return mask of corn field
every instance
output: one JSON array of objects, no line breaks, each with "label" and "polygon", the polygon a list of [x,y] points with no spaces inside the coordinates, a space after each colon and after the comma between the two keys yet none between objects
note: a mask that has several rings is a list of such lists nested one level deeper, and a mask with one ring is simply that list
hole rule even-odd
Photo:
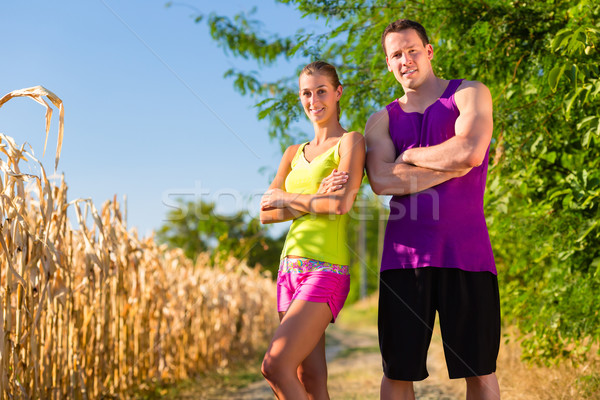
[{"label": "corn field", "polygon": [[[277,321],[274,285],[270,279],[232,260],[219,267],[208,266],[208,256],[192,262],[179,251],[156,245],[152,237],[140,239],[134,229],[127,229],[121,207],[115,199],[108,201],[98,210],[90,200],[80,199],[68,201],[64,176],[57,185],[49,180],[43,166],[23,145],[18,146],[11,137],[0,133],[0,213],[1,217],[0,302],[0,398],[92,399],[102,397],[132,397],[139,386],[151,382],[170,382],[225,367],[233,360],[253,353],[266,343]],[[52,111],[43,99],[44,95],[60,109],[61,118],[56,158],[58,164],[62,140],[63,122],[62,101],[41,86],[11,93],[0,100],[0,106],[13,96],[28,96],[46,106],[46,140]],[[19,164],[24,162],[39,168],[40,174],[22,174]],[[67,212],[76,215],[75,229]]]}]

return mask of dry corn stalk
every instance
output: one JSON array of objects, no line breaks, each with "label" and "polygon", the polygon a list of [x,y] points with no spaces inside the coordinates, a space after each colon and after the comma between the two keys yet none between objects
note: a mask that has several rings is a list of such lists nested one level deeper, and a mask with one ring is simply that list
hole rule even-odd
[{"label": "dry corn stalk", "polygon": [[59,110],[59,126],[57,146],[55,160],[55,170],[56,170],[60,156],[62,145],[64,130],[64,109],[62,101],[56,94],[41,86],[34,86],[36,87],[27,88],[13,91],[0,98],[0,107],[9,100],[15,97],[29,97],[42,105],[46,108],[46,112],[45,116],[46,122],[46,133],[43,154],[45,154],[50,126],[52,113],[52,109],[43,98],[45,95]]},{"label": "dry corn stalk", "polygon": [[[135,389],[149,381],[176,380],[217,368],[225,368],[232,359],[248,355],[265,344],[277,321],[274,305],[274,288],[271,280],[233,260],[218,268],[209,267],[206,255],[193,263],[178,250],[170,250],[155,243],[152,237],[140,239],[135,230],[127,231],[117,198],[107,202],[98,210],[90,200],[77,199],[69,202],[64,178],[56,185],[49,181],[43,166],[11,138],[0,134],[0,149],[6,157],[0,157],[0,223],[0,398],[57,398],[90,399],[105,396],[132,397]],[[20,173],[19,161],[36,162],[40,170],[39,176]],[[76,228],[72,227],[66,213],[73,208],[77,217]],[[54,103],[62,104],[56,95],[51,95]],[[61,131],[56,161],[60,154]],[[25,90],[21,93],[43,93]]]}]

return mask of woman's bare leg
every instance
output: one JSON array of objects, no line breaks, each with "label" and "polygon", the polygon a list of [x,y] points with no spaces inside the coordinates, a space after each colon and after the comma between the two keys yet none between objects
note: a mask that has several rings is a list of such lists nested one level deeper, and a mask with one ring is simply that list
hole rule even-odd
[{"label": "woman's bare leg", "polygon": [[325,335],[324,333],[318,343],[313,350],[304,360],[297,369],[299,379],[303,385],[307,393],[310,400],[329,400],[329,396],[327,388],[327,367],[325,353]]},{"label": "woman's bare leg", "polygon": [[290,306],[276,331],[262,363],[262,372],[279,399],[308,399],[305,389],[298,377],[298,367],[313,351],[322,338],[325,330],[332,317],[331,311],[327,303],[319,303],[300,300],[294,300]]}]

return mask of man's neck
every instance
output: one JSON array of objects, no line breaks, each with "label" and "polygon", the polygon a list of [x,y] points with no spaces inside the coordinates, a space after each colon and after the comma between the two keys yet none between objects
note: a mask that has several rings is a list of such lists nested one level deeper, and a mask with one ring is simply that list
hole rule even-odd
[{"label": "man's neck", "polygon": [[407,88],[403,87],[405,94],[399,101],[404,111],[409,112],[419,112],[423,113],[425,109],[435,102],[443,93],[449,82],[433,75],[429,79],[425,80],[422,84],[415,88]]}]

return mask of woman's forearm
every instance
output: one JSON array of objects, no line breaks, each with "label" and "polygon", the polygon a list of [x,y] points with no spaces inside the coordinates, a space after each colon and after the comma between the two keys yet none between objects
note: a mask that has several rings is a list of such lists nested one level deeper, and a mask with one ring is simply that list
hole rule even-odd
[{"label": "woman's forearm", "polygon": [[347,213],[352,206],[356,193],[342,193],[341,191],[336,193],[314,194],[308,194],[286,193],[286,202],[288,206],[294,209],[305,213],[318,214],[334,214],[339,215]]},{"label": "woman's forearm", "polygon": [[267,210],[260,210],[260,222],[263,224],[268,224],[289,221],[300,217],[306,214],[306,213],[290,207],[284,208],[275,208]]}]

